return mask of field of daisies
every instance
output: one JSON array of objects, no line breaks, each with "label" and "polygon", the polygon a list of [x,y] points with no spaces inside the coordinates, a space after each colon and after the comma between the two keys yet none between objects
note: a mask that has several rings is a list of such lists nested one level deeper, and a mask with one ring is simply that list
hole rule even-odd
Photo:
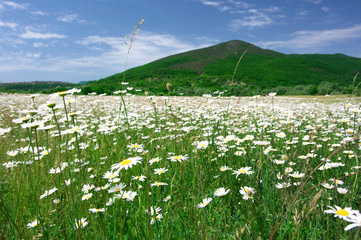
[{"label": "field of daisies", "polygon": [[1,94],[0,102],[0,239],[253,239],[358,239],[361,235],[361,201],[360,156],[361,142],[358,135],[361,128],[360,99],[327,97],[310,98],[282,97],[275,95],[247,97],[223,97],[218,94],[199,97],[167,97],[135,96],[125,91],[118,91],[112,96],[91,94],[84,97],[76,88],[69,91],[48,95]]}]

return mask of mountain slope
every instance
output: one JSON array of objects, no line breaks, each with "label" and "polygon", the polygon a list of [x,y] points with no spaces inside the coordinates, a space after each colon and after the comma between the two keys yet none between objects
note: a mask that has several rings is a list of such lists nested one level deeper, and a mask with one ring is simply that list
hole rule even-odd
[{"label": "mountain slope", "polygon": [[[354,75],[361,70],[361,59],[338,54],[331,55],[325,54],[284,54],[269,50],[263,49],[249,43],[237,40],[233,40],[213,46],[169,56],[141,66],[127,70],[125,74],[125,81],[129,82],[131,86],[147,91],[153,94],[168,94],[166,87],[167,82],[171,83],[173,87],[172,94],[178,94],[182,92],[188,95],[199,95],[216,91],[226,91],[231,95],[250,95],[274,91],[285,94],[322,94],[334,92],[340,93],[350,91]],[[123,81],[123,72],[109,77],[88,83],[86,91],[106,92],[110,93],[121,88],[119,83]],[[245,50],[248,50],[239,65],[233,82],[232,78],[238,60]]]},{"label": "mountain slope", "polygon": [[20,82],[4,83],[0,83],[0,92],[5,91],[3,92],[8,92],[29,93],[33,93],[38,92],[49,93],[59,91],[61,91],[72,88],[76,86],[76,84],[65,82],[40,81],[35,81],[33,82]]}]

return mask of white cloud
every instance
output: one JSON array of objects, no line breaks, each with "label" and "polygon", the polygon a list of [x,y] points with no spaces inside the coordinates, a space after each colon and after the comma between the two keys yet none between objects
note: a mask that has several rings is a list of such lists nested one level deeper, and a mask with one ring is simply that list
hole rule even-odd
[{"label": "white cloud", "polygon": [[276,6],[274,6],[264,9],[266,12],[275,13],[280,11],[280,8]]},{"label": "white cloud", "polygon": [[[96,49],[99,51],[87,51],[86,55],[75,57],[52,57],[46,54],[36,53],[13,52],[6,55],[0,55],[0,72],[36,71],[38,75],[42,72],[42,76],[53,76],[52,80],[56,80],[71,81],[75,79],[87,80],[96,79],[109,76],[109,75],[123,71],[125,66],[125,62],[129,46],[124,43],[127,39],[120,37],[89,36],[77,42],[77,48],[85,47],[92,50]],[[131,49],[128,58],[127,69],[148,63],[155,60],[171,55],[182,52],[209,46],[219,42],[217,39],[211,39],[204,37],[197,37],[193,38],[196,42],[192,43],[169,34],[158,34],[147,32],[140,32]],[[63,77],[64,73],[68,73],[70,79],[57,79],[59,73]],[[47,46],[37,42],[35,47],[40,47]]]},{"label": "white cloud", "polygon": [[274,16],[274,14],[279,12],[280,8],[276,6],[271,6],[267,8],[251,8],[253,5],[243,1],[231,0],[218,1],[212,0],[200,0],[198,1],[204,5],[209,6],[217,8],[220,12],[226,12],[230,14],[235,14],[242,15],[242,17],[234,19],[228,24],[228,29],[233,32],[237,32],[244,27],[251,27],[249,28],[258,27],[262,27],[273,23],[273,17],[283,17],[282,15]]},{"label": "white cloud", "polygon": [[298,10],[297,11],[297,16],[302,17],[308,16],[307,15],[311,12],[309,11],[304,9],[300,9]]},{"label": "white cloud", "polygon": [[322,3],[322,0],[306,0],[306,2],[310,2],[315,4],[319,4]]},{"label": "white cloud", "polygon": [[58,20],[62,22],[72,22],[77,19],[77,15],[75,14],[68,14],[64,15],[60,17],[58,17]]},{"label": "white cloud", "polygon": [[223,2],[221,1],[212,1],[204,0],[200,0],[201,3],[207,6],[219,7],[221,6]]},{"label": "white cloud", "polygon": [[41,42],[36,42],[32,45],[36,48],[47,47],[48,47],[48,45]]},{"label": "white cloud", "polygon": [[79,18],[80,17],[76,14],[72,13],[73,14],[66,14],[59,17],[58,16],[58,21],[69,23],[73,22],[82,23],[86,23],[88,22],[84,20]]},{"label": "white cloud", "polygon": [[[204,37],[197,37],[197,43],[192,43],[179,39],[174,36],[167,34],[157,34],[146,32],[142,32],[137,38],[130,50],[129,60],[127,65],[130,67],[134,67],[140,65],[174,54],[199,48],[206,47],[218,42],[218,40]],[[91,49],[101,50],[101,56],[94,62],[98,64],[102,63],[104,67],[110,68],[114,67],[114,71],[121,70],[119,67],[124,65],[129,46],[123,42],[128,40],[123,38],[94,36],[90,36],[78,42],[80,44],[86,46]]]},{"label": "white cloud", "polygon": [[221,42],[218,39],[210,37],[202,36],[198,37],[195,37],[195,40],[199,43],[205,43],[207,45],[215,44]]},{"label": "white cloud", "polygon": [[7,72],[23,70],[27,70],[30,68],[34,68],[31,66],[35,65],[30,61],[34,61],[25,54],[20,52],[13,52],[10,54],[1,54],[0,59],[0,72]]},{"label": "white cloud", "polygon": [[321,10],[327,13],[328,12],[331,10],[329,7],[321,7]]},{"label": "white cloud", "polygon": [[239,8],[247,9],[251,7],[253,5],[246,2],[242,1],[228,0],[226,1],[236,7],[241,7]]},{"label": "white cloud", "polygon": [[319,48],[328,45],[332,44],[336,42],[340,42],[345,41],[350,39],[361,38],[361,24],[348,28],[340,29],[336,29],[316,31],[298,31],[292,34],[290,39],[287,40],[273,41],[258,42],[257,45],[268,48],[277,49],[281,48],[294,49],[302,49],[307,50]]},{"label": "white cloud", "polygon": [[208,6],[215,7],[220,11],[224,12],[226,11],[230,11],[233,9],[229,6],[226,6],[223,1],[214,1],[200,0],[200,2],[204,5]]},{"label": "white cloud", "polygon": [[54,33],[46,33],[32,32],[34,31],[27,30],[26,32],[20,35],[21,38],[26,39],[45,39],[60,38],[64,38],[67,36],[63,35]]},{"label": "white cloud", "polygon": [[8,27],[12,29],[14,29],[18,26],[17,25],[16,23],[8,22],[2,22],[0,19],[0,27]]},{"label": "white cloud", "polygon": [[252,14],[253,15],[247,16],[242,17],[244,18],[239,19],[235,19],[231,21],[228,25],[229,30],[235,32],[239,30],[243,27],[262,27],[273,23],[273,21],[270,16],[257,10],[253,9],[252,9],[248,12]]},{"label": "white cloud", "polygon": [[214,7],[218,9],[219,11],[224,12],[232,13],[232,14],[236,13],[240,13],[243,11],[242,10],[250,8],[252,5],[246,2],[242,1],[231,0],[221,1],[199,0],[199,2],[206,6]]},{"label": "white cloud", "polygon": [[105,44],[110,46],[113,48],[118,48],[119,45],[124,42],[125,39],[123,38],[115,37],[111,37],[93,36],[89,36],[85,38],[77,42],[77,43],[82,45],[89,46],[96,44]]},{"label": "white cloud", "polygon": [[6,2],[2,2],[3,5],[8,6],[14,9],[25,9],[27,8],[27,4],[19,4],[14,2],[8,1],[4,1]]},{"label": "white cloud", "polygon": [[31,14],[34,15],[43,16],[50,15],[47,13],[42,11],[36,10],[37,11],[32,11]]},{"label": "white cloud", "polygon": [[41,53],[28,53],[25,55],[29,58],[39,58],[41,55]]},{"label": "white cloud", "polygon": [[267,8],[251,8],[253,5],[243,1],[229,0],[219,1],[201,0],[198,1],[204,5],[214,7],[218,9],[219,11],[224,12],[231,14],[237,14],[242,16],[241,18],[237,18],[231,21],[228,25],[228,30],[235,32],[244,27],[262,27],[270,24],[274,22],[272,18],[279,17],[283,17],[280,15],[273,15],[281,11],[280,7],[275,6],[271,6]]}]

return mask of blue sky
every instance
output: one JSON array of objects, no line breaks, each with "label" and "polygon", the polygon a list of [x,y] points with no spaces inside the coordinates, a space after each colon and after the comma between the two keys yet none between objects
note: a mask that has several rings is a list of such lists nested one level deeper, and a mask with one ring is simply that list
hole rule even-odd
[{"label": "blue sky", "polygon": [[60,81],[77,82],[87,80],[97,80],[124,70],[128,48],[129,38],[138,22],[144,15],[144,21],[129,54],[127,68],[138,66],[166,56],[185,51],[200,48],[235,39],[246,41],[261,47],[285,53],[342,53],[350,56],[361,57],[361,1],[357,0],[201,0],[23,0],[6,1],[0,0],[0,82],[39,81]]}]

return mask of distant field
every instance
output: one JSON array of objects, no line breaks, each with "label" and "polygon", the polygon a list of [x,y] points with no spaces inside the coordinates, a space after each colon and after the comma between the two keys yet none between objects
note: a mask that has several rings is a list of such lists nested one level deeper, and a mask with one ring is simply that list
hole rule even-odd
[{"label": "distant field", "polygon": [[77,95],[73,92],[62,92],[48,95],[0,94],[0,239],[11,239],[222,239],[358,239],[361,235],[361,207],[360,162],[361,142],[358,136],[361,129],[360,107],[361,99],[347,96],[316,96],[218,97],[166,97]]}]

